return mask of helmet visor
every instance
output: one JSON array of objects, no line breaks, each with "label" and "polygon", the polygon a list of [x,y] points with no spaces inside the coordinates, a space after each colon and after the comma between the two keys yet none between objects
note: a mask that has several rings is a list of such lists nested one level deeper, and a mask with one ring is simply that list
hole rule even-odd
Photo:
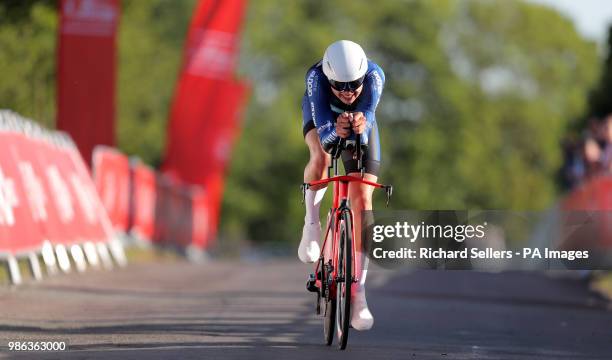
[{"label": "helmet visor", "polygon": [[340,91],[355,91],[363,84],[365,77],[365,75],[354,81],[346,82],[340,82],[333,80],[329,79],[330,84],[335,90]]}]

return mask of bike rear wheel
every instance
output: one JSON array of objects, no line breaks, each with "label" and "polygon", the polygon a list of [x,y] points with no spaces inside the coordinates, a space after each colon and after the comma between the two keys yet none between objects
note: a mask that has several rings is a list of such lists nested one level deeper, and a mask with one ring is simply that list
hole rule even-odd
[{"label": "bike rear wheel", "polygon": [[319,264],[321,276],[321,284],[320,299],[323,303],[323,308],[324,320],[323,324],[324,328],[324,340],[326,345],[330,346],[333,342],[335,327],[336,305],[335,300],[330,294],[330,275],[328,269],[328,265],[325,264],[325,260],[321,259]]},{"label": "bike rear wheel", "polygon": [[331,299],[327,299],[324,304],[324,315],[325,313],[324,322],[324,339],[327,346],[331,345],[333,341],[334,335],[336,316],[336,302]]},{"label": "bike rear wheel", "polygon": [[336,282],[336,330],[339,349],[344,350],[347,345],[351,313],[351,287],[353,275],[352,272],[352,227],[350,211],[344,210],[341,215],[340,222],[340,238],[338,250],[338,260],[337,264],[338,268],[338,278]]}]

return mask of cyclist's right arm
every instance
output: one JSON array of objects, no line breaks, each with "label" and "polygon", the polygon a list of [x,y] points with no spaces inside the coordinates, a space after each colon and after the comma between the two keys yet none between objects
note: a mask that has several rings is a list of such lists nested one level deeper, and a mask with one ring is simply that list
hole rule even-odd
[{"label": "cyclist's right arm", "polygon": [[310,108],[311,117],[318,133],[323,149],[328,152],[332,151],[334,145],[338,143],[339,138],[335,128],[335,116],[330,107],[329,97],[330,93],[329,86],[325,87],[327,82],[322,73],[317,67],[313,67],[306,73],[306,94]]}]

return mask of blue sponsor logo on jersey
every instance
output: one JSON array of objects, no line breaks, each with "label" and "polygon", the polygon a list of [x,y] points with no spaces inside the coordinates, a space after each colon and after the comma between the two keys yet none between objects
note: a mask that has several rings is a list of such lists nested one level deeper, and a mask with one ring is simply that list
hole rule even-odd
[{"label": "blue sponsor logo on jersey", "polygon": [[314,122],[315,126],[317,126],[316,117],[315,105],[313,101],[310,102],[311,109],[311,113],[313,122]]},{"label": "blue sponsor logo on jersey", "polygon": [[325,131],[326,131],[332,127],[332,124],[328,122],[328,123],[317,128],[317,132],[320,134]]},{"label": "blue sponsor logo on jersey", "polygon": [[314,71],[311,71],[307,79],[307,88],[308,96],[312,96],[313,92],[313,89],[318,81],[318,77],[316,73],[316,71],[312,70]]}]

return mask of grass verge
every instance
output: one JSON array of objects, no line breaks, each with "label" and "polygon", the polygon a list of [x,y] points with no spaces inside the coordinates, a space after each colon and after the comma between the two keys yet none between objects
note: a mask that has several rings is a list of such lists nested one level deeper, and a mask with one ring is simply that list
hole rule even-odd
[{"label": "grass verge", "polygon": [[[153,248],[144,248],[133,246],[125,249],[126,255],[128,259],[128,263],[164,262],[169,262],[178,261],[185,258],[175,252],[167,249]],[[27,258],[20,258],[18,262],[22,279],[25,281],[29,281],[32,277]],[[0,261],[0,286],[6,286],[10,284],[10,278],[8,270],[8,266],[5,261]],[[39,261],[44,278],[47,275],[43,260],[39,256]]]},{"label": "grass verge", "polygon": [[612,301],[612,272],[606,272],[594,278],[591,284],[591,288],[596,291],[600,293],[607,298]]}]

